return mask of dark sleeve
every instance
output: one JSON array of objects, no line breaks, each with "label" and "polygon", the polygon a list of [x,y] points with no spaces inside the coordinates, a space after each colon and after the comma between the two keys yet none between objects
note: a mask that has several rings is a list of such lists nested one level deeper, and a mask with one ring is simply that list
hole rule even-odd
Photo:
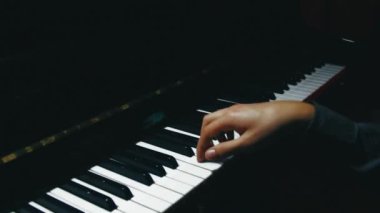
[{"label": "dark sleeve", "polygon": [[309,125],[308,131],[331,138],[337,141],[343,147],[349,147],[355,150],[359,154],[365,158],[354,165],[355,169],[362,171],[367,171],[375,167],[380,166],[380,124],[372,123],[361,123],[355,122],[340,114],[316,103],[313,103],[316,110],[314,118]]}]

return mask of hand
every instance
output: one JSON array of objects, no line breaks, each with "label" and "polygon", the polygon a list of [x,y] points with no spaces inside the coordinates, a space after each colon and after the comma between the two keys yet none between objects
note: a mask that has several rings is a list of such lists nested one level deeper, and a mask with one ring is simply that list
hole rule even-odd
[{"label": "hand", "polygon": [[[202,125],[200,138],[197,147],[197,153],[198,161],[213,160],[230,154],[246,147],[254,144],[280,129],[282,127],[298,122],[309,122],[314,116],[315,111],[314,106],[308,103],[293,101],[275,101],[270,102],[251,104],[237,104],[232,106],[209,114],[204,117]],[[240,137],[220,143],[214,146],[211,140],[222,133],[233,131],[235,131],[240,134]]]}]

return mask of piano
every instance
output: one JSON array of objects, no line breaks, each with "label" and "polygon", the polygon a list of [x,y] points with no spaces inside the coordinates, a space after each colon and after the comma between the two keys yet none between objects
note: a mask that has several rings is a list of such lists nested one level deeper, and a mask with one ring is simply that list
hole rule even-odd
[{"label": "piano", "polygon": [[[216,188],[218,182],[239,182],[239,175],[233,179],[227,169],[233,169],[239,161],[239,155],[217,162],[197,163],[195,151],[202,119],[205,114],[234,104],[281,100],[312,101],[336,84],[347,70],[347,61],[343,53],[353,45],[345,40],[326,38],[302,27],[296,15],[297,7],[292,3],[280,3],[275,9],[267,3],[191,2],[124,2],[114,6],[98,2],[60,5],[53,3],[46,5],[10,5],[8,9],[10,18],[22,15],[18,26],[27,38],[18,46],[12,46],[22,38],[22,33],[9,26],[9,33],[3,38],[8,42],[2,54],[1,66],[6,72],[9,82],[7,95],[9,99],[3,134],[4,140],[0,167],[1,199],[0,210],[6,212],[207,212],[214,212],[208,205],[214,206],[228,196],[231,200],[238,196]],[[220,192],[219,197],[208,197],[212,190]],[[285,5],[293,10],[280,10]],[[249,176],[246,171],[240,170],[241,174]],[[50,8],[49,12],[40,8]]]}]

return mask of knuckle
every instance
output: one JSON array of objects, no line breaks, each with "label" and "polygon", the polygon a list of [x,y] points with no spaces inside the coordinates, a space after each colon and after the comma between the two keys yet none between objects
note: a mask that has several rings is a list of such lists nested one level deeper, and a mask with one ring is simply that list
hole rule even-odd
[{"label": "knuckle", "polygon": [[238,112],[242,110],[244,107],[244,105],[242,104],[235,104],[230,107],[230,111],[234,112]]},{"label": "knuckle", "polygon": [[230,117],[234,117],[240,110],[240,106],[233,106],[227,111],[226,116]]},{"label": "knuckle", "polygon": [[239,111],[243,109],[244,108],[244,104],[235,104],[234,106],[233,104],[233,109],[237,111]]},{"label": "knuckle", "polygon": [[210,114],[206,114],[208,115],[203,116],[202,122],[205,124],[207,124],[211,117]]},{"label": "knuckle", "polygon": [[205,126],[202,128],[203,132],[202,132],[207,139],[208,137],[209,139],[210,135],[212,128],[211,129],[210,125],[206,125],[208,126]]}]

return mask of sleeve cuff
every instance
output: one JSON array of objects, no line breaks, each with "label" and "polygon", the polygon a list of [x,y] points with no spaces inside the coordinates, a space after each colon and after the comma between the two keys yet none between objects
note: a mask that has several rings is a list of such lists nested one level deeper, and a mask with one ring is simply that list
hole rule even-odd
[{"label": "sleeve cuff", "polygon": [[326,137],[333,138],[341,142],[350,144],[354,144],[357,142],[358,132],[358,127],[356,123],[342,115],[334,111],[333,111],[326,107],[322,106],[317,103],[312,103],[315,107],[315,113],[314,117],[310,122],[308,126],[308,131],[316,133]]}]

